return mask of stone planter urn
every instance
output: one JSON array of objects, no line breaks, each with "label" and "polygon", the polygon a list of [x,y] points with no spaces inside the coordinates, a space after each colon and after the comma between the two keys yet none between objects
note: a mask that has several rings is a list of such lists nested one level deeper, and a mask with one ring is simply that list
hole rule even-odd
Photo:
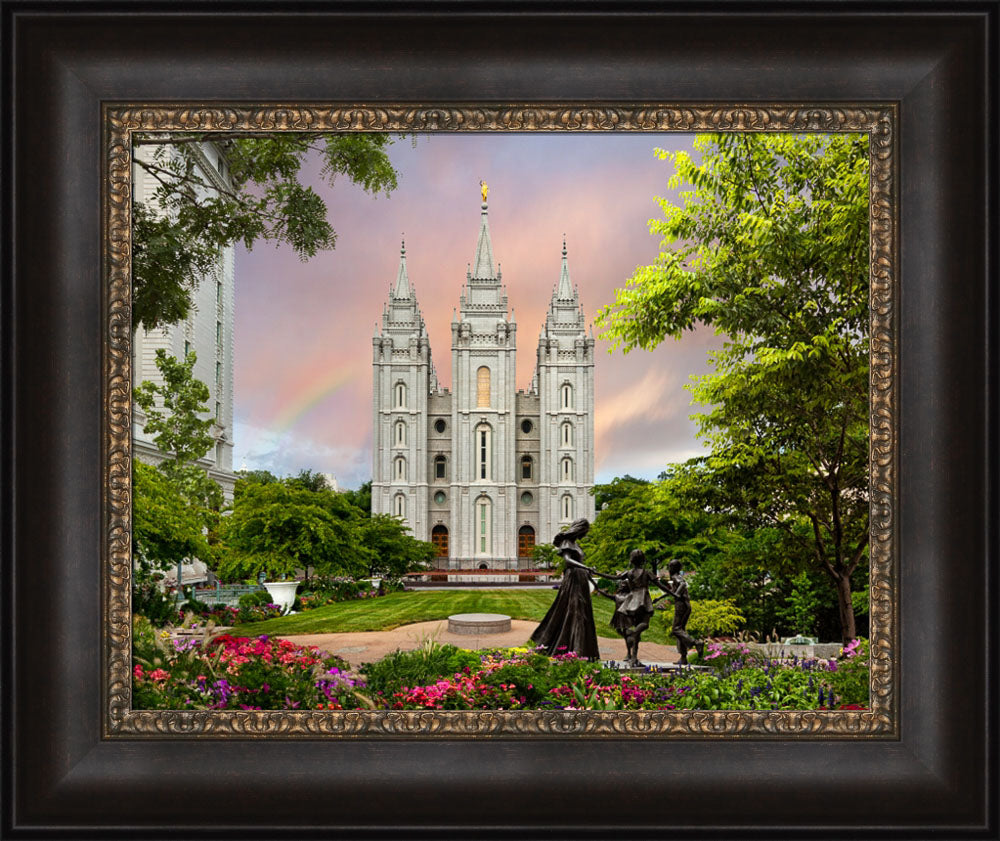
[{"label": "stone planter urn", "polygon": [[372,589],[377,591],[380,587],[381,579],[380,577],[374,577],[370,579],[370,584]]},{"label": "stone planter urn", "polygon": [[298,581],[281,581],[263,582],[263,585],[271,597],[272,602],[280,606],[282,610],[282,615],[286,615],[290,612],[295,601],[295,597],[298,585]]}]

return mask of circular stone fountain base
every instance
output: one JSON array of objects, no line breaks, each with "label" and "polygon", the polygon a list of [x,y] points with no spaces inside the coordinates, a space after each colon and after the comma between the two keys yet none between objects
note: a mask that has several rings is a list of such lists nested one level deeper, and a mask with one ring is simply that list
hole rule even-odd
[{"label": "circular stone fountain base", "polygon": [[503,614],[485,613],[465,613],[448,616],[448,629],[451,633],[472,635],[504,633],[511,630],[511,617]]}]

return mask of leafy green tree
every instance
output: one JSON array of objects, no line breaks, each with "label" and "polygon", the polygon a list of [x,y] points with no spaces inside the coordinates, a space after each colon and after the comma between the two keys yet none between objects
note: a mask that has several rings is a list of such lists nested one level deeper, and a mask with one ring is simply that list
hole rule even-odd
[{"label": "leafy green tree", "polygon": [[132,524],[134,568],[138,579],[147,578],[152,572],[166,570],[186,558],[201,558],[212,557],[205,532],[209,519],[186,501],[175,482],[156,468],[135,460],[133,464],[133,515]]},{"label": "leafy green tree", "polygon": [[285,479],[284,482],[290,487],[314,491],[320,491],[329,489],[329,484],[325,476],[321,473],[307,469],[300,471],[296,476]]},{"label": "leafy green tree", "polygon": [[239,497],[245,488],[250,485],[276,483],[282,480],[268,470],[259,469],[257,470],[242,470],[237,472],[237,478],[234,487],[234,497]]},{"label": "leafy green tree", "polygon": [[437,550],[433,544],[415,539],[408,533],[408,529],[395,517],[384,514],[376,514],[363,520],[360,527],[360,534],[362,545],[370,553],[368,563],[368,575],[393,580],[399,580],[405,573],[425,568],[436,556]]},{"label": "leafy green tree", "polygon": [[182,362],[158,348],[155,362],[163,380],[162,385],[147,380],[134,390],[134,402],[145,412],[146,420],[142,431],[151,435],[160,452],[166,457],[157,467],[174,482],[189,501],[218,511],[222,504],[222,493],[219,487],[196,462],[205,456],[214,445],[213,419],[204,417],[209,411],[207,402],[210,396],[209,387],[192,376],[197,354],[190,352]]},{"label": "leafy green tree", "polygon": [[364,516],[369,517],[372,515],[371,502],[371,494],[372,482],[369,480],[361,484],[362,485],[356,490],[349,489],[342,491],[343,497],[361,512]]},{"label": "leafy green tree", "polygon": [[656,347],[667,335],[676,338],[702,324],[728,337],[723,348],[712,356],[713,371],[692,385],[693,400],[709,408],[698,416],[701,436],[712,446],[707,464],[714,476],[714,508],[751,528],[776,528],[803,551],[813,568],[824,572],[836,592],[843,639],[855,636],[851,575],[867,558],[869,534],[868,441],[868,272],[868,141],[865,135],[742,134],[699,135],[695,145],[700,161],[687,154],[658,153],[675,165],[670,186],[689,185],[678,206],[660,199],[665,218],[650,221],[651,232],[663,238],[663,249],[653,265],[640,268],[597,317],[605,337],[624,350]]},{"label": "leafy green tree", "polygon": [[595,506],[598,513],[608,505],[627,496],[635,490],[635,486],[648,486],[650,482],[644,479],[637,478],[627,474],[622,477],[615,477],[610,483],[595,485],[593,491],[595,498]]},{"label": "leafy green tree", "polygon": [[[133,324],[147,329],[184,320],[188,315],[199,278],[213,271],[222,249],[237,242],[250,249],[258,240],[289,244],[302,260],[336,246],[336,233],[327,219],[327,207],[317,192],[300,181],[300,173],[307,156],[316,155],[321,160],[321,176],[331,185],[342,175],[371,194],[388,193],[397,186],[397,175],[385,151],[393,141],[389,134],[335,134],[283,133],[265,137],[257,136],[149,133],[137,135],[135,164],[152,177],[155,187],[147,205],[135,200],[133,204]],[[231,187],[209,182],[200,158],[201,144],[207,139],[214,140],[223,154]]]},{"label": "leafy green tree", "polygon": [[640,480],[617,479],[607,485],[598,485],[594,495],[605,500],[589,532],[582,542],[588,564],[603,572],[618,571],[629,567],[629,555],[634,549],[642,550],[650,563],[660,566],[673,557],[688,558],[698,553],[695,542],[710,529],[711,519],[707,512],[691,507],[683,497],[678,495],[668,481],[652,483]]},{"label": "leafy green tree", "polygon": [[554,545],[549,543],[538,543],[533,547],[532,556],[536,567],[543,569],[553,569],[560,565],[561,559]]},{"label": "leafy green tree", "polygon": [[196,462],[214,445],[213,420],[201,418],[207,411],[208,388],[191,373],[197,357],[191,352],[183,363],[159,349],[156,355],[156,365],[162,376],[162,385],[146,380],[133,391],[134,401],[146,413],[144,432],[150,435],[165,458],[154,468],[134,463],[133,512],[134,557],[138,560],[137,581],[151,568],[164,569],[195,557],[211,565],[214,559],[213,545],[223,499],[221,489]]},{"label": "leafy green tree", "polygon": [[233,512],[223,520],[221,536],[226,549],[217,574],[225,580],[255,578],[262,571],[268,579],[285,578],[310,567],[322,575],[344,574],[359,577],[368,567],[371,553],[361,542],[361,518],[345,503],[338,499],[339,495],[328,489],[315,490],[278,483],[248,483],[234,501]]}]

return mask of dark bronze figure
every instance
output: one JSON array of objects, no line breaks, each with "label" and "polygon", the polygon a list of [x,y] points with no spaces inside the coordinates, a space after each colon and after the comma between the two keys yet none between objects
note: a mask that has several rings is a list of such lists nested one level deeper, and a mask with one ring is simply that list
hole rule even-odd
[{"label": "dark bronze figure", "polygon": [[630,555],[631,568],[611,577],[618,582],[617,593],[613,596],[599,589],[599,593],[614,600],[616,605],[610,624],[624,638],[626,645],[626,664],[636,669],[643,665],[638,658],[638,647],[642,633],[648,629],[653,613],[653,604],[648,589],[649,585],[657,582],[655,575],[645,568],[646,559],[642,550],[634,550]]},{"label": "dark bronze figure", "polygon": [[704,642],[696,639],[687,632],[686,626],[691,614],[690,598],[687,584],[681,572],[681,561],[674,559],[669,562],[668,569],[670,580],[658,579],[659,586],[665,591],[665,595],[673,596],[674,603],[674,615],[671,633],[677,639],[680,664],[687,665],[687,652],[694,647],[700,656],[704,655]]},{"label": "dark bronze figure", "polygon": [[599,652],[589,584],[591,575],[596,572],[583,563],[584,554],[577,543],[589,530],[589,522],[585,519],[579,519],[572,523],[569,529],[556,535],[553,542],[565,562],[565,571],[555,600],[541,622],[532,635],[531,640],[551,656],[572,652],[589,660],[598,660]]}]

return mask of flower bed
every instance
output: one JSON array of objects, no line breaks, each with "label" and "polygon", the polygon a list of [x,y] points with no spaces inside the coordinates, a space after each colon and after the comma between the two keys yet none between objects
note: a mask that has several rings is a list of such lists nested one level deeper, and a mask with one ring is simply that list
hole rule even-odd
[{"label": "flower bed", "polygon": [[570,653],[552,658],[526,649],[498,650],[484,654],[478,667],[470,666],[425,685],[402,687],[399,691],[374,697],[376,704],[397,709],[526,709],[661,710],[684,709],[773,710],[851,708],[864,709],[868,704],[867,664],[858,643],[856,649],[845,649],[845,659],[857,658],[852,665],[838,665],[837,661],[810,660],[746,662],[749,651],[729,651],[718,645],[706,654],[708,663],[722,658],[720,665],[707,673],[688,669],[675,673],[648,670],[636,673],[621,673],[581,659]]},{"label": "flower bed", "polygon": [[288,641],[261,636],[255,639],[222,635],[203,645],[196,640],[171,640],[169,632],[155,630],[140,616],[134,622],[133,645],[133,706],[138,709],[353,709],[371,706],[362,692],[363,682],[351,674],[345,661],[319,652],[315,646],[301,647]]},{"label": "flower bed", "polygon": [[867,643],[858,640],[844,649],[839,660],[760,661],[744,646],[711,645],[703,660],[712,671],[687,670],[622,673],[567,653],[552,658],[526,647],[473,652],[431,642],[411,652],[396,652],[353,675],[345,661],[288,641],[261,636],[255,639],[224,635],[202,644],[195,640],[171,640],[167,631],[157,632],[142,617],[136,617],[134,633],[133,704],[138,709],[276,709],[519,710],[526,709],[653,710],[696,709],[752,710],[865,709],[868,705]]}]

